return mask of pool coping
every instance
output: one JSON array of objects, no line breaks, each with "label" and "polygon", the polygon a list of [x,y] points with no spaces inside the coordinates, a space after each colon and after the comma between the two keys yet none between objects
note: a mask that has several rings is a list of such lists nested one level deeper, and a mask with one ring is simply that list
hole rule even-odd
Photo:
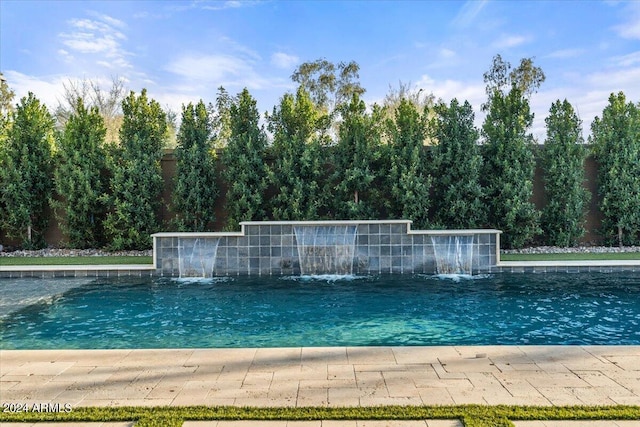
[{"label": "pool coping", "polygon": [[[161,275],[153,264],[114,264],[112,265],[28,265],[10,266],[0,265],[0,278],[21,278],[25,277],[44,278],[67,277],[157,277]],[[640,272],[640,260],[572,260],[570,261],[500,261],[490,268],[490,273],[544,273],[567,272],[571,273],[590,272],[600,272],[604,273],[617,272]]]},{"label": "pool coping", "polygon": [[0,278],[24,278],[28,277],[39,278],[74,277],[149,277],[156,276],[156,268],[151,264],[106,264],[104,265],[32,265],[6,266],[0,265]]}]

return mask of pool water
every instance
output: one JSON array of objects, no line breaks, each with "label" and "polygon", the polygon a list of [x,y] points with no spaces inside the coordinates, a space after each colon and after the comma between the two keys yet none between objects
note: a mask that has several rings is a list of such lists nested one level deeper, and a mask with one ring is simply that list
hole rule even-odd
[{"label": "pool water", "polygon": [[640,344],[640,275],[631,273],[601,274],[502,274],[488,276],[448,277],[405,275],[336,278],[332,277],[238,277],[188,281],[164,278],[102,279],[67,291],[56,297],[30,305],[0,319],[0,348],[7,349],[277,347],[319,346],[508,345],[544,344]]}]

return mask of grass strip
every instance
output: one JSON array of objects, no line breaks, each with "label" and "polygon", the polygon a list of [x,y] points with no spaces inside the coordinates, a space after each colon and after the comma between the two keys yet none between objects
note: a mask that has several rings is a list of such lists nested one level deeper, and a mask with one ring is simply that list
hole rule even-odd
[{"label": "grass strip", "polygon": [[327,408],[323,407],[277,408],[231,407],[227,406],[217,407],[194,406],[190,407],[139,407],[77,408],[68,413],[60,412],[40,412],[0,413],[0,422],[110,422],[135,421],[137,427],[181,427],[185,420],[201,421],[210,420],[290,420],[294,421],[313,420],[411,420],[434,419],[460,419],[466,427],[505,427],[514,425],[510,420],[640,420],[640,406],[579,406],[557,407],[462,405],[455,406],[394,406]]},{"label": "grass strip", "polygon": [[0,266],[46,265],[111,265],[134,264],[152,264],[154,259],[150,256],[74,256],[64,257],[0,257]]},{"label": "grass strip", "polygon": [[590,260],[603,260],[607,261],[614,260],[640,260],[640,253],[636,252],[628,252],[624,253],[572,253],[550,254],[501,254],[499,258],[503,261],[567,261]]}]

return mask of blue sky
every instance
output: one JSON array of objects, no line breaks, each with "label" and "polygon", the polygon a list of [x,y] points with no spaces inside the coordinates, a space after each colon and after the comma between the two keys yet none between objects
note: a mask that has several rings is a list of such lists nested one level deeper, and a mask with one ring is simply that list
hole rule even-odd
[{"label": "blue sky", "polygon": [[475,107],[478,126],[481,122],[480,105],[486,100],[482,76],[497,53],[515,66],[522,57],[534,57],[534,63],[542,68],[548,78],[531,102],[536,118],[533,131],[541,143],[544,138],[544,119],[553,101],[566,98],[578,109],[586,136],[594,116],[600,115],[611,92],[624,91],[628,100],[640,101],[640,1],[338,1],[72,1],[0,0],[0,69],[19,98],[31,91],[53,109],[61,98],[63,82],[87,78],[109,87],[112,77],[125,79],[127,89],[138,91],[146,87],[151,97],[179,113],[182,104],[201,99],[213,103],[219,85],[234,94],[247,87],[258,102],[259,111],[270,111],[284,93],[296,89],[289,77],[299,63],[324,58],[334,62],[355,60],[360,66],[360,82],[366,90],[364,98],[367,103],[380,102],[391,86],[398,88],[399,81],[433,93],[437,98],[467,100]]}]

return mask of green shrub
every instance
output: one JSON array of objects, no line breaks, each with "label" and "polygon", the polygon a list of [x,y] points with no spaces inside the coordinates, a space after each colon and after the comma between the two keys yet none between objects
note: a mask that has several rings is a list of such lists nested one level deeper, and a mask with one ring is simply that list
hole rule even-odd
[{"label": "green shrub", "polygon": [[79,97],[74,111],[67,120],[62,134],[58,141],[57,166],[55,172],[55,188],[61,200],[56,206],[62,211],[59,215],[61,228],[68,241],[69,246],[75,248],[85,248],[98,247],[103,244],[103,225],[105,210],[101,198],[107,186],[103,174],[106,167],[106,153],[104,147],[106,131],[103,119],[96,106],[90,109],[85,108],[83,100]]},{"label": "green shrub", "polygon": [[592,140],[596,157],[600,166],[598,174],[598,187],[601,198],[600,208],[604,218],[602,222],[602,233],[610,244],[631,245],[640,243],[640,108],[631,102],[626,102],[624,93],[620,92],[609,97],[609,103],[603,111],[602,118],[596,117],[592,124]]},{"label": "green shrub", "polygon": [[558,246],[575,246],[585,232],[584,226],[586,209],[590,194],[584,186],[585,179],[584,162],[586,154],[581,133],[581,122],[570,103],[566,99],[562,102],[558,101],[552,104],[549,115],[546,119],[547,135],[542,155],[546,200],[545,208],[542,213],[542,227],[547,244]]},{"label": "green shrub", "polygon": [[111,207],[105,222],[105,228],[110,248],[115,250],[128,249],[148,249],[151,245],[151,234],[160,230],[157,214],[159,210],[163,183],[160,166],[163,144],[167,129],[166,115],[156,101],[148,99],[144,88],[138,97],[133,91],[123,102],[123,122],[120,132],[120,147],[113,147],[110,158],[110,168],[112,175],[110,182],[110,195],[104,197]]},{"label": "green shrub", "polygon": [[230,106],[230,136],[222,155],[222,161],[224,165],[224,177],[228,186],[226,197],[227,230],[238,230],[240,221],[261,220],[265,218],[264,205],[264,194],[267,187],[267,171],[264,158],[267,139],[265,134],[259,123],[259,114],[256,107],[256,102],[246,88],[238,95],[237,100]]},{"label": "green shrub", "polygon": [[30,91],[28,96],[22,98],[7,122],[3,124],[5,136],[0,152],[0,204],[3,208],[0,220],[3,228],[9,237],[18,238],[24,248],[31,249],[41,248],[45,246],[44,234],[49,218],[45,215],[53,188],[53,172],[52,151],[54,144],[54,121],[45,106]]},{"label": "green shrub", "polygon": [[181,126],[177,136],[175,185],[173,193],[173,208],[176,213],[175,224],[180,231],[198,232],[207,230],[209,225],[215,220],[214,210],[218,194],[216,183],[216,163],[211,136],[212,126],[209,114],[204,103],[201,101],[195,106],[191,103],[183,107]]},{"label": "green shrub", "polygon": [[480,183],[480,175],[482,168],[482,158],[479,152],[477,142],[479,134],[474,125],[474,114],[471,105],[467,102],[461,105],[454,98],[448,106],[442,102],[434,107],[435,116],[430,122],[431,137],[437,143],[433,148],[433,175],[437,178],[433,180],[434,194],[434,221],[441,226],[448,228],[461,229],[478,228],[486,225],[486,209],[483,199],[483,190]]}]

